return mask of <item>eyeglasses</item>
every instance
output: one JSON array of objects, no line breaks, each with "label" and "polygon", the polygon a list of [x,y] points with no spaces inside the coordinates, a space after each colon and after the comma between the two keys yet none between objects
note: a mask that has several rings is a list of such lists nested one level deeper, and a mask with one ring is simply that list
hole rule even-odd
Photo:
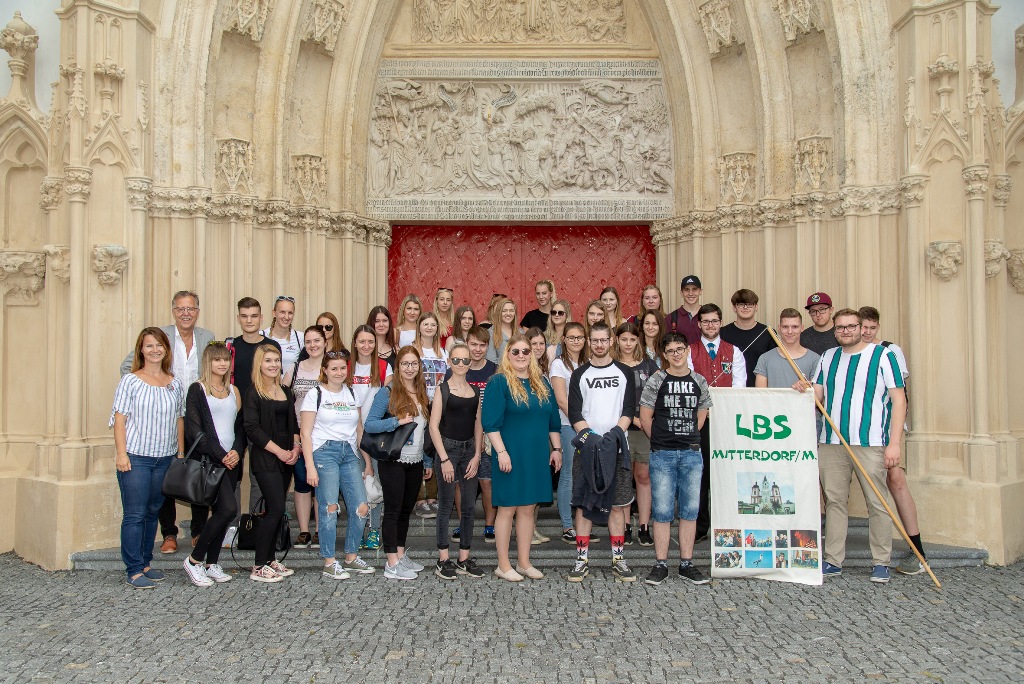
[{"label": "eyeglasses", "polygon": [[702,320],[698,323],[703,326],[705,325],[712,326],[712,327],[721,325],[721,320]]},{"label": "eyeglasses", "polygon": [[468,366],[471,364],[471,360],[468,358],[449,358],[450,361],[453,367],[459,365],[464,365]]},{"label": "eyeglasses", "polygon": [[325,356],[330,359],[341,359],[346,360],[350,357],[350,353],[346,350],[340,350],[336,351],[329,351],[325,353]]},{"label": "eyeglasses", "polygon": [[738,303],[734,305],[736,308],[747,309],[755,308],[758,305],[754,303]]},{"label": "eyeglasses", "polygon": [[556,310],[552,310],[551,313],[552,316],[562,316],[566,315],[566,311]]},{"label": "eyeglasses", "polygon": [[290,302],[294,304],[295,302],[295,298],[291,296],[280,295],[275,299],[275,303],[282,301],[286,301]]},{"label": "eyeglasses", "polygon": [[405,369],[418,368],[421,364],[417,361],[410,361],[408,362],[400,362],[400,367]]},{"label": "eyeglasses", "polygon": [[174,307],[172,310],[177,313],[182,314],[193,314],[199,311],[199,307],[185,306],[180,307]]},{"label": "eyeglasses", "polygon": [[597,339],[595,338],[590,338],[590,342],[592,346],[595,345],[605,345],[610,344],[611,340],[610,338]]},{"label": "eyeglasses", "polygon": [[665,349],[664,353],[668,356],[680,356],[687,352],[687,347],[677,347],[670,349]]},{"label": "eyeglasses", "polygon": [[514,348],[509,350],[509,355],[516,357],[529,355],[532,353],[530,349]]},{"label": "eyeglasses", "polygon": [[859,324],[852,324],[848,325],[842,325],[844,326],[836,325],[835,330],[839,332],[853,332],[859,329],[862,326]]},{"label": "eyeglasses", "polygon": [[584,342],[586,338],[583,336],[566,336],[564,339],[569,342],[577,343]]},{"label": "eyeglasses", "polygon": [[824,307],[817,307],[809,309],[809,313],[812,315],[826,313],[832,308],[826,306]]}]

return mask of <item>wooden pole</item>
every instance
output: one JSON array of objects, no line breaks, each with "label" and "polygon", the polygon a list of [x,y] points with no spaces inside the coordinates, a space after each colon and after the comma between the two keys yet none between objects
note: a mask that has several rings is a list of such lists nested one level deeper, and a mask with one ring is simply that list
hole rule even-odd
[{"label": "wooden pole", "polygon": [[[900,533],[929,575],[937,588],[941,589],[941,584],[934,574],[923,555],[911,541],[900,519],[892,510],[857,457],[848,443],[841,433],[824,407],[815,394],[815,404],[840,440],[852,461],[885,509]],[[798,378],[809,381],[800,370],[773,329],[768,325],[768,331],[793,369]]]}]

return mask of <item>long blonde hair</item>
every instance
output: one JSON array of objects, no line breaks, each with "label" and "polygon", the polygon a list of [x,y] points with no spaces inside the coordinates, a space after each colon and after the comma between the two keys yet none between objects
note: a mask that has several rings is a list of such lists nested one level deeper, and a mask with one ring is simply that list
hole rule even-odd
[{"label": "long blonde hair", "polygon": [[441,349],[439,341],[442,333],[440,321],[434,312],[428,311],[421,314],[417,321],[415,335],[413,345],[422,356],[423,350],[423,340],[421,334],[421,326],[423,322],[429,319],[433,319],[437,325],[437,329],[433,338],[431,348],[437,358],[441,358]]},{"label": "long blonde hair", "polygon": [[549,314],[548,322],[545,334],[546,340],[549,345],[555,345],[559,344],[564,333],[564,329],[565,325],[572,321],[572,313],[570,304],[567,300],[559,299],[552,302],[552,310],[557,306],[561,305],[565,309],[566,314],[561,333],[555,327],[553,317]]},{"label": "long blonde hair", "polygon": [[262,361],[267,354],[274,354],[281,358],[281,353],[277,346],[269,344],[260,344],[256,350],[254,356],[251,381],[259,396],[265,399],[272,399],[270,389],[273,384],[281,385],[281,376],[280,372],[276,379],[272,382],[266,381],[261,371]]},{"label": "long blonde hair", "polygon": [[406,324],[405,310],[408,303],[412,302],[417,304],[420,308],[420,314],[424,313],[422,303],[416,295],[409,293],[401,301],[398,313],[399,323],[397,327]]},{"label": "long blonde hair", "polygon": [[[212,386],[214,378],[214,374],[212,370],[212,362],[216,360],[231,360],[231,354],[224,342],[216,341],[211,341],[207,346],[203,352],[201,360],[201,368],[199,381],[207,395],[212,396]],[[225,386],[230,386],[231,370],[230,364],[224,378],[224,382]]]},{"label": "long blonde hair", "polygon": [[[438,337],[443,335],[447,336],[453,333],[454,327],[453,313],[455,309],[454,300],[454,291],[450,288],[438,288],[434,299],[433,308],[433,312],[437,318],[439,324]],[[442,292],[447,292],[452,298],[452,303],[447,313],[440,311],[438,304],[438,300]]]},{"label": "long blonde hair", "polygon": [[543,375],[539,364],[531,352],[528,338],[522,333],[517,332],[512,335],[509,340],[499,364],[497,372],[505,377],[511,395],[515,403],[522,405],[528,404],[529,396],[511,364],[509,352],[514,344],[521,342],[527,345],[527,350],[530,361],[528,372],[529,383],[532,390],[542,404],[548,402],[551,396],[549,386]]},{"label": "long blonde hair", "polygon": [[500,299],[494,303],[490,313],[491,331],[491,341],[495,350],[499,350],[503,339],[502,321],[502,317],[501,313],[506,303],[512,303],[514,310],[511,326],[514,337],[517,326],[516,318],[518,314],[516,305],[512,299],[506,297]]}]

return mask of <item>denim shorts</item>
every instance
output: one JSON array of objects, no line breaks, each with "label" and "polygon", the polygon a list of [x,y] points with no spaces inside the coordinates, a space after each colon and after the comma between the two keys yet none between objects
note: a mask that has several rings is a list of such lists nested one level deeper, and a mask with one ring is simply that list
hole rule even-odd
[{"label": "denim shorts", "polygon": [[297,493],[310,493],[315,490],[307,482],[306,478],[307,472],[304,457],[300,454],[299,458],[294,465],[294,491]]},{"label": "denim shorts", "polygon": [[703,467],[702,455],[699,449],[685,449],[683,450],[656,450],[651,452],[649,465],[652,494],[652,519],[659,523],[671,523],[675,517],[676,504],[678,503],[678,519],[693,521],[697,519],[700,506],[700,489]]}]

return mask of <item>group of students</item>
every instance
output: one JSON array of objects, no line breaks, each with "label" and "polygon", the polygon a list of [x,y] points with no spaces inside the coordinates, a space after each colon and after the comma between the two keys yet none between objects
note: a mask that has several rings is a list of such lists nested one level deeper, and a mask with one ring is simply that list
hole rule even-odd
[{"label": "group of students", "polygon": [[[299,546],[319,547],[325,577],[336,579],[376,572],[359,554],[359,549],[384,547],[384,578],[410,581],[426,568],[405,554],[410,520],[415,509],[436,518],[437,559],[432,570],[441,579],[484,576],[471,555],[478,490],[484,505],[484,540],[496,543],[498,577],[513,582],[545,576],[529,562],[530,545],[550,541],[536,530],[537,507],[557,501],[563,541],[576,545],[576,560],[566,579],[580,583],[588,574],[593,525],[607,525],[612,549],[612,574],[620,582],[637,580],[623,557],[623,546],[632,542],[631,507],[636,505],[638,543],[655,547],[657,561],[645,581],[652,585],[665,581],[671,522],[679,520],[680,575],[698,585],[709,581],[691,562],[694,542],[707,533],[699,518],[708,515],[706,433],[711,386],[746,375],[742,353],[771,348],[753,322],[757,296],[747,290],[738,292],[740,301],[753,295],[755,307],[734,299],[739,333],[750,340],[741,351],[724,342],[715,350],[722,310],[706,304],[695,317],[687,308],[687,285],[701,285],[694,275],[682,280],[683,308],[666,315],[661,291],[654,285],[644,288],[637,315],[624,318],[617,291],[610,286],[586,307],[583,321],[573,321],[570,303],[557,297],[551,280],[536,283],[537,308],[520,318],[513,300],[494,294],[483,322],[469,305],[456,307],[451,289],[438,288],[430,311],[412,294],[398,308],[398,323],[386,307],[376,305],[345,347],[336,315],[325,311],[301,335],[293,327],[295,300],[286,296],[276,298],[271,326],[262,330],[261,303],[248,296],[237,303],[241,335],[220,342],[198,326],[199,295],[184,290],[173,297],[175,325],[142,329],[122,369],[111,416],[123,509],[121,548],[129,585],[150,589],[165,576],[151,565],[157,521],[168,510],[159,486],[172,459],[190,448],[226,469],[213,509],[192,506],[192,551],[182,564],[192,584],[206,586],[231,579],[218,562],[226,533],[240,511],[238,494],[244,454],[249,453],[253,495],[262,497],[266,511],[257,533],[251,580],[274,584],[295,573],[275,557],[275,539],[293,480]],[[358,448],[363,432],[385,433],[415,423],[398,461],[375,461]],[[336,525],[342,501],[348,513],[343,556],[336,554]],[[377,482],[383,506],[371,505],[366,489]],[[515,566],[508,552],[514,526],[517,542]],[[702,345],[687,327],[696,317]],[[448,552],[452,540],[459,543],[457,558]],[[451,514],[460,521],[450,535]]]}]

